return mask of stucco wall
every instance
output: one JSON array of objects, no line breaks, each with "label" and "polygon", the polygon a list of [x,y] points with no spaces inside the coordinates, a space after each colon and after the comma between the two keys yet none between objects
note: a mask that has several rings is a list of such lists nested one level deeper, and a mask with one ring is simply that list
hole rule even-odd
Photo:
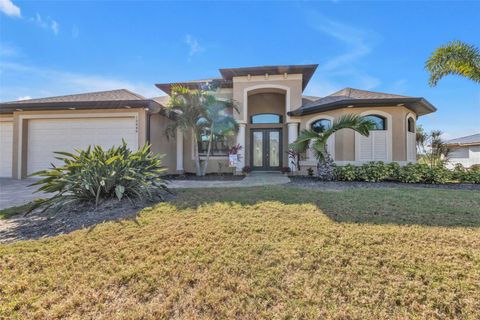
[{"label": "stucco wall", "polygon": [[[286,107],[287,111],[292,111],[298,108],[302,105],[302,74],[290,74],[286,77],[282,75],[258,76],[253,76],[249,78],[245,76],[241,77],[233,77],[233,99],[238,103],[240,114],[237,115],[237,119],[240,121],[248,122],[247,115],[245,108],[248,108],[248,104],[245,103],[249,93],[253,93],[256,91],[260,91],[263,89],[268,89],[271,93],[273,89],[284,91],[288,95],[288,99]],[[289,118],[287,115],[285,121],[289,122]]]},{"label": "stucco wall", "polygon": [[[341,115],[351,113],[356,114],[360,114],[366,111],[378,110],[390,114],[392,117],[392,161],[407,161],[407,157],[406,132],[407,134],[406,120],[407,114],[411,113],[415,115],[412,111],[404,107],[355,107],[353,108],[343,108],[295,118],[301,120],[300,130],[306,129],[308,123],[314,119],[321,118],[322,115],[325,115],[338,119]],[[347,129],[335,133],[335,161],[355,161],[355,134],[353,130]]]},{"label": "stucco wall", "polygon": [[[184,134],[184,171],[187,173],[196,173],[195,162],[193,155],[193,135],[192,131]],[[228,168],[228,156],[213,156],[210,157],[207,169],[207,173],[233,173],[234,168]],[[235,143],[235,137],[228,137],[229,142],[228,143],[229,146],[233,146]]]},{"label": "stucco wall", "polygon": [[150,138],[151,148],[152,152],[157,153],[163,154],[162,163],[168,170],[168,173],[172,174],[176,173],[176,138],[178,137],[167,139],[165,132],[165,128],[173,121],[162,115],[158,114],[154,114],[150,116]]}]

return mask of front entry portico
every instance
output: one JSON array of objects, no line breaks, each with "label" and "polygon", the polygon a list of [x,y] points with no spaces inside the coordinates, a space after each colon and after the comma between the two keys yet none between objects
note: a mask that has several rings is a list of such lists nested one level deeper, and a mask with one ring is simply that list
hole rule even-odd
[{"label": "front entry portico", "polygon": [[282,166],[282,129],[276,128],[267,128],[263,129],[250,129],[251,134],[250,141],[251,166],[252,170],[261,171],[279,171]]}]

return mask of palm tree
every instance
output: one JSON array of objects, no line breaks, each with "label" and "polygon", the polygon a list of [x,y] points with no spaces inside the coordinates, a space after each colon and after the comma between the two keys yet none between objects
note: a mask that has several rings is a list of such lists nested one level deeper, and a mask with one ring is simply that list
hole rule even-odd
[{"label": "palm tree", "polygon": [[[214,94],[215,87],[210,86],[205,88],[193,89],[187,88],[183,86],[177,85],[171,87],[171,98],[167,106],[168,112],[175,115],[176,120],[167,126],[166,131],[167,137],[174,137],[178,128],[184,133],[188,133],[191,129],[193,132],[194,156],[197,176],[204,176],[206,173],[211,152],[211,147],[215,136],[233,136],[238,129],[238,124],[233,117],[233,111],[238,111],[236,106],[233,100],[220,100]],[[202,135],[208,137],[207,152],[206,156],[202,162],[199,151],[199,142]]]},{"label": "palm tree", "polygon": [[302,153],[306,151],[309,147],[313,149],[313,153],[318,162],[317,165],[317,173],[319,177],[325,180],[332,180],[334,177],[334,173],[333,160],[327,150],[327,141],[330,136],[336,132],[343,129],[351,129],[359,133],[364,136],[368,136],[370,131],[374,128],[375,125],[372,121],[360,116],[352,114],[347,114],[339,118],[333,125],[322,132],[316,132],[310,129],[302,130],[295,142],[293,142],[290,146],[294,151]]},{"label": "palm tree", "polygon": [[470,79],[476,82],[480,83],[480,52],[478,48],[460,41],[452,41],[443,46],[437,48],[426,62],[425,67],[430,74],[429,83],[432,87],[436,85],[440,79],[447,75],[459,75]]}]

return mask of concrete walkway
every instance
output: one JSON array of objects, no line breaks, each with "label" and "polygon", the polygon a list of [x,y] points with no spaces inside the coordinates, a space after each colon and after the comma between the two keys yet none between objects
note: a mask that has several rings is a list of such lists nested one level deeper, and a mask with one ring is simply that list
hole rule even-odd
[{"label": "concrete walkway", "polygon": [[38,198],[42,198],[43,193],[32,193],[38,189],[38,186],[32,187],[28,186],[37,180],[31,179],[18,180],[7,178],[0,178],[0,210],[11,207],[25,204],[33,200]]},{"label": "concrete walkway", "polygon": [[249,187],[269,185],[277,185],[289,183],[290,179],[286,176],[280,173],[274,172],[256,172],[250,174],[242,180],[226,181],[208,181],[186,180],[177,180],[171,181],[168,185],[168,187],[173,189],[178,188],[219,188],[242,187]]},{"label": "concrete walkway", "polygon": [[[252,173],[242,180],[226,181],[207,181],[185,180],[177,180],[171,181],[168,185],[169,188],[218,188],[241,187],[247,187],[284,184],[291,182],[289,178],[280,173]],[[11,207],[25,204],[37,198],[41,198],[45,195],[41,193],[32,193],[39,188],[37,187],[28,187],[36,180],[30,179],[18,180],[6,178],[0,178],[0,210]]]}]

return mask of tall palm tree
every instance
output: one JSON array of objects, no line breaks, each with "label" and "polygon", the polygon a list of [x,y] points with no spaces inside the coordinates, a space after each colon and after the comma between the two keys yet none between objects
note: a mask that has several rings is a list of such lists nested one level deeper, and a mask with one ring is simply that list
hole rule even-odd
[{"label": "tall palm tree", "polygon": [[431,87],[436,86],[439,80],[448,75],[459,75],[470,79],[476,82],[480,83],[480,50],[475,46],[459,41],[453,41],[436,49],[426,62],[425,67],[430,74],[429,83]]},{"label": "tall palm tree", "polygon": [[[171,98],[167,106],[167,111],[175,115],[176,120],[169,124],[166,129],[166,133],[167,137],[174,137],[178,128],[184,133],[188,133],[191,129],[193,133],[194,155],[196,172],[197,176],[204,176],[206,173],[211,153],[211,147],[215,136],[227,136],[234,135],[238,128],[238,124],[233,117],[233,112],[238,110],[233,100],[221,100],[216,97],[213,91],[216,87],[210,87],[195,89],[191,89],[180,85],[176,85],[171,88]],[[199,142],[202,135],[208,135],[207,148],[207,154],[202,162],[199,151]]]},{"label": "tall palm tree", "polygon": [[351,129],[359,133],[364,136],[368,136],[370,131],[375,127],[374,122],[358,115],[348,114],[341,117],[329,128],[320,133],[309,129],[302,130],[295,142],[294,142],[289,146],[295,151],[301,153],[305,152],[309,147],[313,149],[314,156],[317,160],[317,166],[318,176],[325,180],[333,180],[333,161],[327,150],[327,141],[330,136],[336,132],[343,129]]}]

